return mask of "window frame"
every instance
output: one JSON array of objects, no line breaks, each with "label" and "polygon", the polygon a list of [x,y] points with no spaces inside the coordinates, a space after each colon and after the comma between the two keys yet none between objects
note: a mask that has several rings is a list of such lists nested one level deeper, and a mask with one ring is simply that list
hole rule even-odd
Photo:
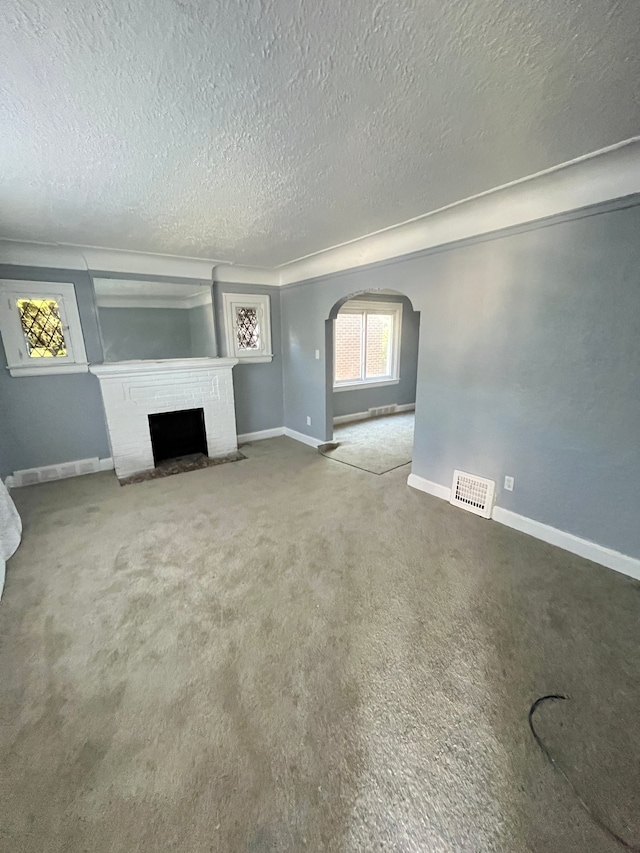
[{"label": "window frame", "polygon": [[[14,377],[51,375],[56,374],[88,372],[88,364],[74,285],[70,282],[49,282],[1,279],[0,284],[0,329],[10,375]],[[17,299],[52,299],[58,303],[68,355],[51,358],[42,357],[34,358],[30,356],[17,305]]]},{"label": "window frame", "polygon": [[[337,314],[357,314],[363,316],[363,331],[361,349],[361,364],[363,379],[336,381],[335,376],[337,335],[336,330],[336,322],[334,319],[333,350],[334,361],[333,368],[333,390],[337,392],[359,389],[367,387],[381,387],[398,384],[400,380],[400,360],[402,329],[402,312],[403,306],[401,302],[366,301],[350,300],[341,307]],[[367,325],[366,318],[367,314],[381,314],[394,316],[390,375],[366,379],[366,349]]]},{"label": "window frame", "polygon": [[[271,362],[273,358],[271,333],[270,297],[266,294],[250,294],[226,292],[222,294],[223,300],[225,335],[227,356],[235,358],[244,363],[264,363]],[[236,332],[235,307],[255,309],[258,315],[260,332],[260,345],[257,349],[248,351],[239,347]]]}]

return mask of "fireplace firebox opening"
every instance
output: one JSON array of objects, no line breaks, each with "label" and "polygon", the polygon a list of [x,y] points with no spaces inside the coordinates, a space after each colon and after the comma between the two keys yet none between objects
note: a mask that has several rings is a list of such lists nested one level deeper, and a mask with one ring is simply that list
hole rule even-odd
[{"label": "fireplace firebox opening", "polygon": [[154,461],[155,466],[166,460],[198,453],[208,455],[203,408],[192,409],[148,415]]}]

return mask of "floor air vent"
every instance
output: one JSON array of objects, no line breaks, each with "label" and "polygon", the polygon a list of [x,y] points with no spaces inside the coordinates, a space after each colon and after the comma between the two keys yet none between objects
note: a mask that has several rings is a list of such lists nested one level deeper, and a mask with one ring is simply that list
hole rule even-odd
[{"label": "floor air vent", "polygon": [[457,470],[454,473],[450,503],[463,508],[471,512],[486,518],[491,517],[495,491],[495,482]]}]

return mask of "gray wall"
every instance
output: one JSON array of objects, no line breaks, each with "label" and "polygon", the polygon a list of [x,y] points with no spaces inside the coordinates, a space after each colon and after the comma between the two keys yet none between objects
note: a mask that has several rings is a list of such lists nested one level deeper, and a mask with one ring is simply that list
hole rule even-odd
[{"label": "gray wall", "polygon": [[[640,557],[640,450],[640,207],[636,198],[633,206],[611,205],[478,241],[325,278],[283,289],[285,426],[323,440],[329,431],[325,361],[314,359],[314,348],[325,349],[329,313],[339,299],[375,288],[392,288],[408,295],[421,316],[413,473],[449,487],[455,467],[497,480],[499,506],[635,557]],[[503,492],[502,483],[506,474],[515,476],[515,491]],[[306,427],[305,416],[312,416],[312,427]]]},{"label": "gray wall", "polygon": [[98,307],[98,316],[102,337],[105,361],[119,361],[144,359],[188,358],[192,356],[192,344],[189,317],[190,310],[184,309],[130,307],[116,308]]},{"label": "gray wall", "polygon": [[274,355],[271,363],[253,364],[238,364],[233,368],[234,390],[237,428],[238,434],[242,434],[282,427],[283,421],[282,333],[281,329],[280,288],[265,286],[218,283],[214,283],[214,312],[216,320],[216,331],[220,354],[226,356],[222,294],[229,293],[266,294],[270,296],[272,346]]},{"label": "gray wall", "polygon": [[[90,373],[26,377],[11,377],[7,369],[4,349],[0,342],[0,429],[0,476],[5,477],[16,470],[93,457],[109,458],[110,452],[98,379]],[[88,273],[84,272],[0,265],[0,279],[10,279],[73,282],[75,289],[89,363],[103,361],[91,281]]]},{"label": "gray wall", "polygon": [[403,306],[400,358],[400,380],[398,384],[380,387],[364,388],[347,391],[334,391],[332,398],[334,417],[356,413],[366,412],[370,408],[395,404],[407,404],[415,402],[418,357],[419,313],[413,311],[410,300],[405,297],[399,297],[388,294],[373,294],[360,296],[359,299],[376,301],[401,302]]},{"label": "gray wall", "polygon": [[187,310],[190,331],[191,343],[191,357],[215,357],[217,354],[213,312],[213,305],[211,304],[195,307]]},{"label": "gray wall", "polygon": [[[0,341],[0,476],[4,478],[17,470],[92,457],[109,458],[110,451],[98,378],[89,373],[32,377],[11,377],[7,370],[4,350]],[[272,335],[275,356],[271,364],[237,365],[233,370],[238,432],[243,433],[281,427],[283,423],[282,367],[279,289],[249,286],[217,285],[218,295],[224,290],[231,292],[269,293],[271,297]],[[103,355],[92,284],[89,274],[84,272],[0,265],[0,278],[30,280],[74,282],[87,355],[89,363],[102,362]],[[190,314],[201,309],[172,310],[173,314]],[[203,317],[193,320],[204,330]],[[222,304],[216,304],[216,311],[221,312]],[[102,278],[106,273],[95,273]]]}]

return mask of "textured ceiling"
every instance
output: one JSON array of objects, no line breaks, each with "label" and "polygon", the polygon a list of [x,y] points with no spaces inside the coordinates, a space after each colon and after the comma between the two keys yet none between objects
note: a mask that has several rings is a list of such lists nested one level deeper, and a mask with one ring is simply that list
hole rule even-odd
[{"label": "textured ceiling", "polygon": [[62,242],[195,256],[271,266],[344,242],[633,136],[640,130],[640,2],[634,0],[397,0],[343,3],[329,0],[4,0],[0,45],[2,92],[0,124],[0,237]]}]

